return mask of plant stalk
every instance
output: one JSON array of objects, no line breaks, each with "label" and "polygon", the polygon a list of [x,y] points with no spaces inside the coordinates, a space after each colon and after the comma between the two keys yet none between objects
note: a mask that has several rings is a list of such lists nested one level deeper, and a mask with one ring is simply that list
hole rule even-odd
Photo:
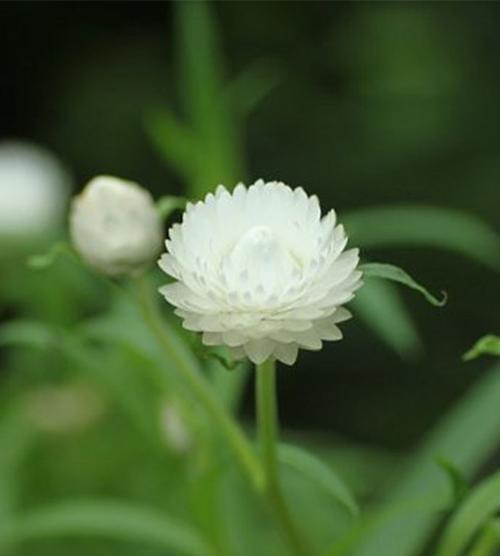
[{"label": "plant stalk", "polygon": [[258,490],[262,490],[263,482],[263,472],[259,461],[250,443],[236,423],[224,407],[215,396],[196,359],[180,338],[176,338],[176,333],[161,316],[158,306],[151,294],[151,286],[145,275],[141,275],[135,280],[138,296],[138,302],[145,322],[160,346],[194,396],[220,428],[242,469],[248,476],[253,486]]},{"label": "plant stalk", "polygon": [[258,436],[265,479],[265,492],[288,543],[291,550],[298,556],[310,556],[311,552],[307,548],[301,533],[298,529],[289,510],[280,483],[277,452],[278,430],[278,417],[276,387],[276,372],[274,360],[269,360],[257,367],[256,372],[256,394],[257,416]]}]

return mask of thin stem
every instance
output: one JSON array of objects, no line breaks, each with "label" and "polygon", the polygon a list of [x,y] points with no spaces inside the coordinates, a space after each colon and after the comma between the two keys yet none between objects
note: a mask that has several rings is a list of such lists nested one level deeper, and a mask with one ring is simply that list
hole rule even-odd
[{"label": "thin stem", "polygon": [[258,490],[262,488],[263,474],[260,463],[254,452],[250,443],[224,407],[214,395],[208,382],[202,373],[198,362],[173,329],[162,318],[157,305],[151,295],[151,288],[146,276],[142,275],[136,279],[136,285],[138,292],[138,302],[145,321],[158,343],[199,402],[218,425],[228,442],[243,470],[249,477],[254,487]]},{"label": "thin stem", "polygon": [[274,361],[270,360],[257,367],[256,380],[256,392],[257,414],[258,436],[261,452],[262,463],[264,468],[266,493],[288,542],[290,547],[297,556],[306,556],[311,554],[307,549],[301,534],[294,523],[283,494],[279,478],[277,451],[278,429],[278,416],[276,390],[276,373]]}]

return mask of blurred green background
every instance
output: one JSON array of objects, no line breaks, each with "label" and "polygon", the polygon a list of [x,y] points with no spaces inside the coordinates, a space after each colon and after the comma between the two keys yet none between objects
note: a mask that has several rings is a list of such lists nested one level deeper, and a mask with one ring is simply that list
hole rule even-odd
[{"label": "blurred green background", "polygon": [[[218,68],[242,99],[247,85],[263,92],[256,107],[229,141],[245,162],[234,162],[246,181],[277,179],[319,195],[324,210],[335,208],[340,215],[366,207],[414,203],[470,212],[498,231],[500,165],[500,75],[498,71],[500,4],[489,2],[212,2],[214,20],[224,65]],[[74,177],[75,190],[96,174],[104,173],[138,181],[158,196],[185,192],[185,179],[168,164],[152,138],[151,121],[166,107],[179,119],[185,118],[190,93],[182,76],[187,62],[180,55],[176,5],[162,2],[3,2],[0,10],[3,92],[0,123],[0,138],[27,140],[46,146],[59,156]],[[281,371],[279,387],[283,422],[291,431],[378,448],[389,457],[407,453],[491,363],[487,359],[464,364],[460,357],[479,336],[499,329],[500,290],[498,272],[458,254],[425,247],[401,247],[369,249],[368,259],[400,264],[435,292],[446,289],[450,300],[444,309],[433,308],[412,291],[401,291],[423,345],[416,353],[399,354],[356,318],[344,327],[345,340],[327,345],[320,353],[302,352],[296,368]],[[123,487],[112,466],[100,464],[78,451],[78,439],[69,436],[57,449],[57,463],[42,456],[48,445],[41,446],[40,465],[34,465],[25,489],[40,498],[55,496],[57,473],[69,474],[61,484],[74,484],[76,493],[88,493],[85,477],[108,494]],[[125,447],[128,473],[134,473],[133,434],[112,420],[106,421],[108,436],[95,429],[93,442],[115,435],[115,448]],[[0,379],[7,389],[25,363],[22,356],[1,355]],[[89,303],[76,314],[91,314],[99,309],[102,291],[75,278],[71,288],[89,288]],[[24,296],[45,296],[47,275],[26,279]],[[23,304],[8,296],[0,311],[3,320],[23,313]],[[249,387],[241,416],[252,419],[253,395]],[[156,482],[135,487],[143,497],[153,496]],[[207,169],[205,190],[215,187],[215,172]],[[26,383],[44,383],[43,373],[35,371]],[[54,373],[59,373],[57,355],[51,354]],[[203,65],[206,52],[195,52]],[[226,102],[213,107],[225,113]],[[72,314],[57,319],[73,322]]]}]

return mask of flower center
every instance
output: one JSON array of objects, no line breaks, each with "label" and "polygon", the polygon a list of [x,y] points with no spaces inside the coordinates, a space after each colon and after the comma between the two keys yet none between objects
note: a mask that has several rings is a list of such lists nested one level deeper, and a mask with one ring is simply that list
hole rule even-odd
[{"label": "flower center", "polygon": [[237,291],[245,293],[247,298],[254,300],[264,300],[275,294],[279,294],[289,282],[291,277],[300,273],[300,266],[293,256],[271,227],[261,225],[252,227],[244,233],[224,259],[223,266],[226,279],[231,289]]}]

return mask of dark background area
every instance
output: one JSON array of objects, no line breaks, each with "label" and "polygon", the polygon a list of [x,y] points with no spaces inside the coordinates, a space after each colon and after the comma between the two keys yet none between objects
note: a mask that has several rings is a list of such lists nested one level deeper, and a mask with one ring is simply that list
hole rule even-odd
[{"label": "dark background area", "polygon": [[[271,59],[283,76],[249,120],[246,140],[250,178],[279,179],[319,195],[324,207],[343,211],[372,205],[415,202],[468,210],[498,228],[500,168],[500,33],[500,4],[488,2],[434,3],[411,2],[216,2],[215,7],[229,77],[259,58]],[[160,2],[2,2],[0,48],[3,53],[0,137],[28,140],[50,147],[71,168],[79,185],[100,172],[137,180],[158,195],[182,190],[182,182],[163,162],[145,134],[144,119],[150,109],[165,104],[179,108],[183,92],[176,81],[172,4]],[[282,370],[281,387],[283,419],[292,426],[336,433],[351,439],[393,448],[408,448],[490,363],[485,360],[464,364],[459,357],[482,334],[498,330],[500,298],[498,275],[457,255],[423,249],[370,252],[370,259],[395,262],[415,274],[434,291],[447,290],[450,303],[443,309],[435,309],[411,292],[403,292],[425,342],[425,352],[415,361],[404,361],[379,342],[363,325],[355,321],[345,325],[345,341],[327,346],[321,353],[303,353],[296,368]]]}]

